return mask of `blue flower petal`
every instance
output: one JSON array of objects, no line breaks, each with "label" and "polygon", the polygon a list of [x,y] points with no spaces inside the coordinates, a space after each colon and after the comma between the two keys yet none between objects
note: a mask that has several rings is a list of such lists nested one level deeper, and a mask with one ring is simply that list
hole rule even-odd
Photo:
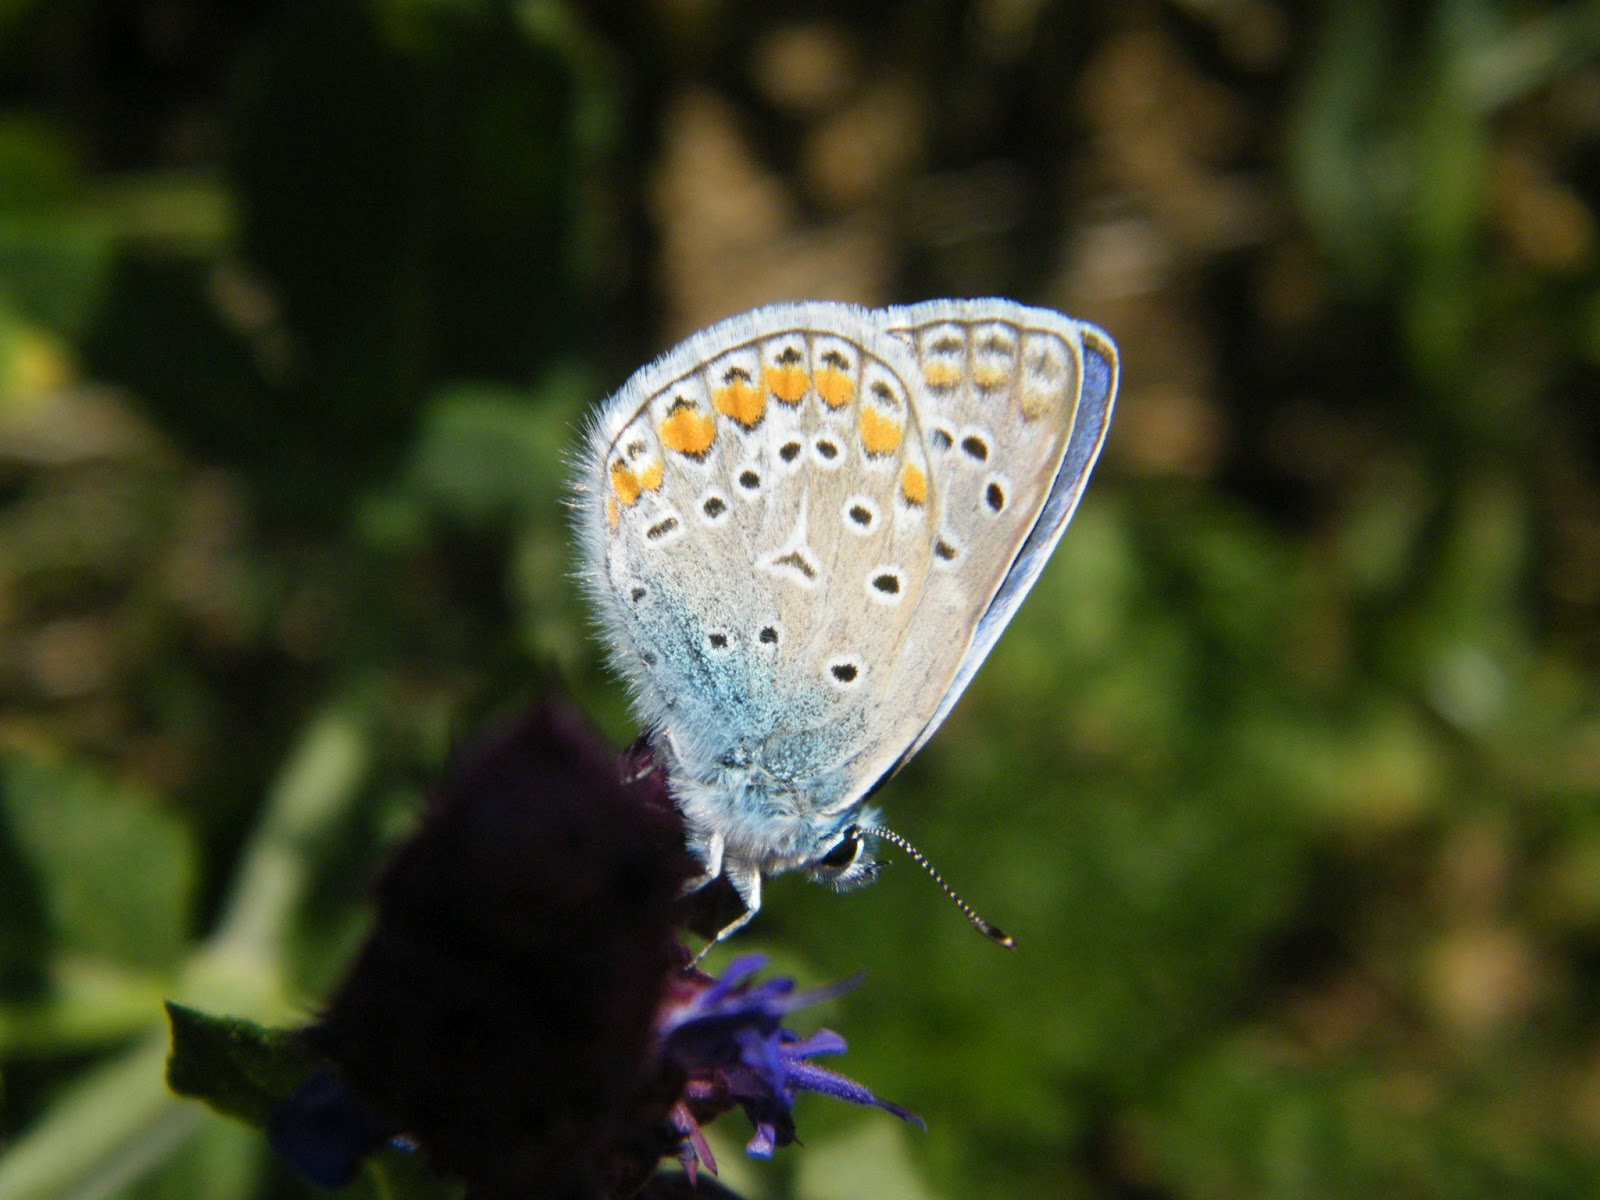
[{"label": "blue flower petal", "polygon": [[327,1188],[343,1188],[353,1181],[367,1157],[390,1138],[392,1132],[338,1076],[326,1070],[315,1073],[272,1112],[267,1127],[269,1142],[281,1157],[309,1181]]},{"label": "blue flower petal", "polygon": [[789,1083],[791,1087],[822,1093],[833,1098],[860,1105],[874,1106],[925,1129],[926,1123],[913,1112],[878,1097],[863,1085],[839,1073],[815,1064],[796,1060],[789,1064]]},{"label": "blue flower petal", "polygon": [[818,1055],[844,1053],[848,1048],[845,1039],[834,1031],[827,1029],[820,1029],[808,1037],[800,1039],[789,1047],[788,1052],[792,1057],[809,1058]]},{"label": "blue flower petal", "polygon": [[703,975],[683,982],[674,1001],[665,1010],[658,1029],[662,1054],[690,1076],[685,1096],[715,1112],[737,1103],[756,1129],[746,1151],[756,1157],[770,1157],[777,1147],[794,1142],[793,1101],[798,1090],[814,1091],[856,1104],[875,1106],[921,1126],[923,1121],[907,1110],[877,1097],[870,1089],[837,1072],[809,1063],[811,1057],[845,1052],[845,1039],[827,1028],[803,1037],[783,1027],[781,1019],[794,1009],[833,997],[857,984],[857,978],[805,992],[797,992],[793,979],[779,978],[755,984],[754,975],[766,961],[761,955],[736,958],[719,981]]}]

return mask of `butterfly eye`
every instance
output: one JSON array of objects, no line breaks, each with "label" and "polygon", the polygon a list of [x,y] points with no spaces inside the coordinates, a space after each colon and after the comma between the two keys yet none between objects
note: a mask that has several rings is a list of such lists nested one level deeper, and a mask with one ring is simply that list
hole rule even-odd
[{"label": "butterfly eye", "polygon": [[845,871],[854,864],[861,851],[861,842],[854,830],[851,830],[823,856],[818,861],[817,865],[830,871]]},{"label": "butterfly eye", "polygon": [[863,885],[875,877],[877,866],[868,853],[860,828],[851,825],[826,853],[808,864],[808,872],[814,880],[838,890],[848,890]]}]

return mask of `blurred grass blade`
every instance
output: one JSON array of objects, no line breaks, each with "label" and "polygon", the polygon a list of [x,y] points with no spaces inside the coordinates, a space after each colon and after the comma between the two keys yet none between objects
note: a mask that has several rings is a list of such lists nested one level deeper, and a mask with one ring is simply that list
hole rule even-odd
[{"label": "blurred grass blade", "polygon": [[126,1187],[168,1157],[208,1119],[201,1107],[181,1101],[169,1093],[164,1084],[165,1038],[157,1034],[126,1054],[85,1076],[0,1161],[0,1195],[9,1200],[96,1200],[121,1194]]},{"label": "blurred grass blade", "polygon": [[318,717],[304,734],[273,787],[261,823],[242,856],[232,891],[210,943],[208,955],[278,965],[282,962],[283,939],[307,885],[310,872],[303,848],[327,837],[355,800],[371,764],[371,747],[364,721],[349,708],[338,704]]},{"label": "blurred grass blade", "polygon": [[[191,958],[183,973],[185,998],[231,1013],[283,1018],[290,1007],[283,986],[282,943],[310,879],[302,848],[327,835],[358,794],[370,760],[370,744],[363,722],[348,705],[335,704],[311,723],[271,790],[261,822],[242,855],[236,883],[214,937]],[[210,1120],[198,1105],[175,1098],[166,1087],[167,1034],[160,1012],[151,1011],[152,1036],[84,1078],[0,1158],[0,1196],[8,1200],[95,1200],[116,1195],[167,1160]]]}]

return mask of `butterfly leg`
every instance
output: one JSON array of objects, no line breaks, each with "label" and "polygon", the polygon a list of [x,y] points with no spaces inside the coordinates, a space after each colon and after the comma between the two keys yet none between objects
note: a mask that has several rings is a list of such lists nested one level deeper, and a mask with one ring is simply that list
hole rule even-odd
[{"label": "butterfly leg", "polygon": [[748,924],[760,908],[761,900],[761,872],[754,867],[729,873],[729,879],[745,906],[744,912],[726,925],[697,953],[689,964],[691,968],[696,967],[714,947]]},{"label": "butterfly leg", "polygon": [[730,871],[728,877],[745,906],[744,912],[719,931],[713,943],[723,941],[745,925],[755,916],[761,905],[761,886],[762,878],[759,869],[747,866],[741,869]]},{"label": "butterfly leg", "polygon": [[[689,895],[713,883],[722,872],[725,843],[724,838],[719,834],[712,834],[706,839],[701,857],[704,865],[703,872],[687,881],[683,886],[682,895]],[[699,847],[690,846],[698,852]]]}]

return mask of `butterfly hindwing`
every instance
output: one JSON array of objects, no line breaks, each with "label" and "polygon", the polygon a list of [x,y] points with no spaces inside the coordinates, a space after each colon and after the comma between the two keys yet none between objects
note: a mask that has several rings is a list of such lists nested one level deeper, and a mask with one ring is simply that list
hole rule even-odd
[{"label": "butterfly hindwing", "polygon": [[[1115,349],[1102,333],[1061,314],[1001,300],[937,301],[886,312],[885,324],[915,346],[922,375],[922,417],[934,462],[934,479],[945,500],[946,521],[935,557],[944,566],[925,600],[930,628],[942,623],[947,640],[927,639],[930,650],[904,664],[900,674],[909,688],[924,680],[931,704],[908,716],[895,735],[890,771],[924,744],[955,704],[1032,585],[1068,523],[1104,438],[1115,388]],[[1086,350],[1086,330],[1095,350]]]}]

